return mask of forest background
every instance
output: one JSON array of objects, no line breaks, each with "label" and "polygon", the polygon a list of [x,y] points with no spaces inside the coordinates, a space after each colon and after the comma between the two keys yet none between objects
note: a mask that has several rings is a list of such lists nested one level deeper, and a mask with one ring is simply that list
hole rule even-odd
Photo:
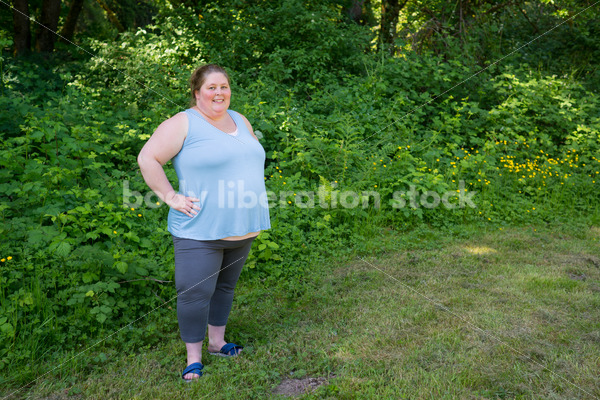
[{"label": "forest background", "polygon": [[[0,122],[2,139],[0,146],[0,367],[3,387],[16,388],[44,373],[51,366],[127,325],[102,345],[126,351],[156,344],[163,333],[177,331],[171,316],[150,316],[142,328],[131,324],[174,297],[171,238],[165,228],[168,208],[149,193],[136,165],[137,152],[161,121],[188,107],[188,79],[193,68],[210,61],[227,67],[233,83],[232,109],[247,115],[267,152],[266,185],[276,196],[271,209],[272,229],[259,235],[241,280],[281,286],[291,298],[304,292],[306,270],[327,260],[370,252],[373,238],[385,232],[409,232],[422,226],[443,230],[469,225],[501,227],[533,224],[597,226],[600,222],[600,71],[600,21],[597,1],[410,0],[400,1],[352,0],[166,1],[58,0],[1,2],[0,7]],[[177,180],[170,164],[166,170],[172,182]]]}]

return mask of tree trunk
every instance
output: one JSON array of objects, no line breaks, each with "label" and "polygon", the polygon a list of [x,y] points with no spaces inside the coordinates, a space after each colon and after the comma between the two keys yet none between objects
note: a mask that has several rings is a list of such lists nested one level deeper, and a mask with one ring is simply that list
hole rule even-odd
[{"label": "tree trunk", "polygon": [[388,48],[390,52],[394,52],[394,41],[396,37],[396,30],[400,11],[406,4],[409,0],[405,0],[401,5],[398,0],[382,0],[381,11],[381,18],[378,49],[380,50],[384,47]]},{"label": "tree trunk", "polygon": [[357,23],[360,23],[362,19],[363,9],[364,0],[352,0],[351,4],[346,8],[343,11],[348,17],[351,20]]},{"label": "tree trunk", "polygon": [[30,51],[31,47],[31,35],[29,14],[28,1],[26,0],[13,0],[13,29],[15,49],[15,55],[21,55]]},{"label": "tree trunk", "polygon": [[342,9],[342,13],[348,18],[348,21],[352,21],[358,24],[362,25],[373,26],[378,25],[373,15],[372,6],[370,0],[354,0],[347,2],[347,7]]},{"label": "tree trunk", "polygon": [[66,42],[72,42],[78,18],[83,6],[84,0],[72,0],[68,14],[64,25],[61,31],[61,41]]},{"label": "tree trunk", "polygon": [[57,30],[61,4],[60,0],[43,0],[40,24],[36,40],[36,50],[39,52],[46,52],[48,53],[53,51],[55,42],[57,37],[56,32]]},{"label": "tree trunk", "polygon": [[115,14],[106,3],[102,0],[96,0],[101,7],[106,11],[108,17],[111,22],[117,29],[119,33],[121,33],[125,31],[125,29]]}]

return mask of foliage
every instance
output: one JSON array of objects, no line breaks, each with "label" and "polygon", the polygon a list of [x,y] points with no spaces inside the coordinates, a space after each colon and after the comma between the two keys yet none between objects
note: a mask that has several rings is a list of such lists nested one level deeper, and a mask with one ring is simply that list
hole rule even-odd
[{"label": "foliage", "polygon": [[521,50],[505,61],[517,66],[526,63],[536,68],[540,67],[552,74],[567,73],[584,76],[584,80],[593,91],[598,87],[599,78],[596,60],[600,47],[599,34],[600,25],[591,1],[580,2],[569,0],[533,2],[507,2],[499,0],[448,2],[436,0],[421,0],[407,2],[398,27],[398,51],[414,50],[420,52],[431,51],[447,60],[458,60],[484,67],[523,46]]},{"label": "foliage", "polygon": [[[369,52],[373,36],[369,28],[345,23],[336,4],[285,0],[238,3],[238,7],[206,7],[199,16],[184,7],[164,10],[153,26],[123,33],[116,42],[86,41],[96,56],[90,59],[2,59],[0,173],[0,232],[5,239],[0,245],[0,370],[19,362],[24,367],[10,377],[23,382],[36,373],[37,362],[63,347],[73,350],[139,319],[174,297],[171,240],[165,228],[167,208],[150,195],[137,168],[136,155],[158,123],[186,107],[189,74],[196,65],[209,61],[227,65],[235,84],[232,108],[244,113],[262,135],[267,154],[266,183],[273,194],[271,214],[273,228],[256,239],[243,279],[285,280],[291,298],[302,293],[305,270],[327,258],[366,250],[364,239],[384,229],[404,230],[424,224],[440,226],[466,222],[503,224],[582,218],[597,224],[600,217],[597,192],[600,181],[600,99],[588,86],[592,74],[551,73],[525,65],[496,65],[477,75],[472,58],[459,59],[432,52],[406,52],[394,57]],[[132,346],[151,343],[158,336],[132,329],[132,337],[114,346]],[[175,183],[175,172],[168,166],[167,175]],[[174,328],[158,324],[153,331]],[[3,47],[11,43],[0,37]]]}]

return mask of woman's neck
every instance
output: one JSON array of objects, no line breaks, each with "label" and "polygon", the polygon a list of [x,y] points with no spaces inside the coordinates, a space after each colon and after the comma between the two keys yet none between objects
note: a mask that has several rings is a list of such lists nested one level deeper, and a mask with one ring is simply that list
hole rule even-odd
[{"label": "woman's neck", "polygon": [[201,108],[196,105],[193,108],[200,112],[204,117],[214,121],[216,122],[222,120],[227,114],[227,110],[221,113],[209,112],[206,111],[201,109]]}]

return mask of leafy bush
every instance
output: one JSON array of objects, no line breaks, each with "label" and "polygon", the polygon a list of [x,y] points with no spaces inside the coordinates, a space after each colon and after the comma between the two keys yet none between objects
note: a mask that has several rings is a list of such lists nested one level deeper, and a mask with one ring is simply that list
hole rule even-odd
[{"label": "leafy bush", "polygon": [[[395,58],[369,53],[371,34],[368,28],[343,23],[338,10],[319,4],[287,0],[208,9],[199,16],[184,8],[171,10],[146,29],[125,33],[114,43],[88,42],[99,56],[86,61],[32,63],[3,58],[0,163],[0,232],[5,239],[0,245],[0,370],[18,362],[33,375],[39,359],[58,351],[59,345],[71,350],[138,320],[174,296],[171,243],[166,228],[167,207],[150,198],[139,200],[148,190],[138,170],[135,157],[158,123],[187,107],[187,83],[191,70],[203,61],[220,62],[230,69],[234,85],[233,108],[245,114],[262,135],[267,154],[266,187],[276,194],[271,211],[273,229],[258,236],[244,272],[243,279],[286,279],[291,297],[302,289],[303,272],[327,258],[362,250],[361,238],[385,229],[403,230],[424,223],[438,226],[463,222],[516,223],[585,216],[597,224],[600,214],[597,195],[600,176],[598,97],[574,78],[530,72],[530,67],[495,66],[454,88],[474,71],[467,61],[446,61],[443,56],[407,53]],[[174,330],[173,324],[151,325],[148,331],[132,328],[130,338],[114,345],[131,346],[156,340],[156,329]],[[428,206],[447,193],[447,203]],[[458,206],[470,197],[477,207]],[[167,175],[175,183],[175,172],[168,166]],[[232,47],[223,50],[224,37],[228,37]],[[38,82],[47,81],[42,91]]]}]

